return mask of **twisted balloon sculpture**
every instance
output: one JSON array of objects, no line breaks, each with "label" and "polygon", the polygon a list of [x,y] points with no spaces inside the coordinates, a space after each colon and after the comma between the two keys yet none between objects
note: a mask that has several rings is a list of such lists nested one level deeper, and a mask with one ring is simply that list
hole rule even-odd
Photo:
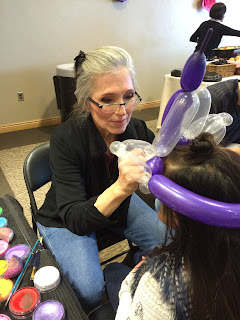
[{"label": "twisted balloon sculpture", "polygon": [[[214,114],[209,114],[211,103],[211,97],[209,91],[203,87],[199,87],[203,79],[206,68],[206,58],[203,52],[211,36],[213,30],[209,29],[199,51],[192,54],[184,66],[180,81],[181,89],[174,93],[168,102],[165,109],[162,120],[162,126],[155,138],[152,145],[147,142],[139,140],[126,140],[123,142],[115,141],[110,146],[110,151],[121,159],[123,157],[135,157],[130,151],[139,148],[143,150],[146,156],[146,162],[138,160],[138,165],[144,166],[144,174],[138,182],[140,190],[144,193],[151,193],[162,202],[177,212],[197,221],[214,226],[226,228],[240,228],[240,204],[226,203],[209,199],[194,193],[180,186],[161,174],[163,171],[164,165],[161,157],[167,156],[177,145],[189,144],[191,139],[195,138],[200,132],[208,132],[212,134],[216,143],[220,143],[225,135],[226,131],[226,127],[232,123],[232,117],[228,113]],[[131,178],[131,173],[128,173]]]}]

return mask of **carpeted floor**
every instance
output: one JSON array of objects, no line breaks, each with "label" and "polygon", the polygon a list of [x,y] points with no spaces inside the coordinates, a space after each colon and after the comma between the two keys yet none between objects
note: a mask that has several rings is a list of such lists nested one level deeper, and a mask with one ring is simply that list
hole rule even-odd
[{"label": "carpeted floor", "polygon": [[[11,188],[13,192],[15,197],[23,207],[25,217],[31,226],[31,214],[29,206],[29,199],[23,176],[23,164],[26,157],[29,152],[36,146],[41,143],[37,143],[24,146],[1,150],[0,153],[0,166],[7,181]],[[125,250],[127,245],[127,240],[117,245],[111,247],[113,248],[103,250],[100,254],[100,259],[106,259],[112,252],[117,253]],[[35,195],[37,200],[37,205],[40,206],[43,202],[46,194],[51,184],[49,184],[36,191]],[[157,119],[154,120],[146,121],[147,126],[156,134]],[[122,258],[119,259],[122,260]]]}]

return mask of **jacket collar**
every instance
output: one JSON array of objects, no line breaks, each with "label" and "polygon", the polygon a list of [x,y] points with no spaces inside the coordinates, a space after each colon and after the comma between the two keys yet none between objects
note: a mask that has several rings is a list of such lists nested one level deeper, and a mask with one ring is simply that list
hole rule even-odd
[{"label": "jacket collar", "polygon": [[[92,156],[94,156],[98,157],[107,151],[107,147],[103,139],[94,123],[90,113],[88,117],[81,126],[81,131],[82,129],[86,132],[87,138],[87,140],[89,144],[89,150]],[[132,119],[131,119],[126,129],[122,134],[118,135],[117,140],[119,141],[123,141],[127,139],[138,139],[137,133],[134,126],[133,121]]]}]

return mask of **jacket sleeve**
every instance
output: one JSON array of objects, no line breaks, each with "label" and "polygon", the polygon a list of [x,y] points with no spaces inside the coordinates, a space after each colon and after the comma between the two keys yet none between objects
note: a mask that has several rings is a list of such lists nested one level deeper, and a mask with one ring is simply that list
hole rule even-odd
[{"label": "jacket sleeve", "polygon": [[228,36],[235,36],[240,37],[240,31],[238,30],[236,30],[224,25],[222,25],[222,34]]},{"label": "jacket sleeve", "polygon": [[[52,178],[54,182],[56,197],[56,201],[58,213],[66,228],[67,228],[74,233],[80,235],[85,235],[112,224],[112,222],[98,211],[94,204],[97,198],[97,196],[87,199],[85,187],[85,182],[81,170],[83,170],[79,164],[81,160],[81,158],[77,164],[73,151],[59,136],[55,137],[52,136],[50,142],[50,158],[53,175]],[[83,154],[82,157],[87,156]]]},{"label": "jacket sleeve", "polygon": [[199,36],[199,32],[200,26],[192,35],[190,38],[190,42],[198,42]]}]

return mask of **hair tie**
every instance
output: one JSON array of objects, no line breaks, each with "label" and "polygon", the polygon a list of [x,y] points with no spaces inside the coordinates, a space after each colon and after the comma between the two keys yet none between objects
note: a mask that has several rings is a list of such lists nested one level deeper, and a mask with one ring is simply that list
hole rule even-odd
[{"label": "hair tie", "polygon": [[86,56],[84,52],[80,50],[79,54],[74,58],[74,61],[80,65],[81,64],[85,61],[86,57]]}]

